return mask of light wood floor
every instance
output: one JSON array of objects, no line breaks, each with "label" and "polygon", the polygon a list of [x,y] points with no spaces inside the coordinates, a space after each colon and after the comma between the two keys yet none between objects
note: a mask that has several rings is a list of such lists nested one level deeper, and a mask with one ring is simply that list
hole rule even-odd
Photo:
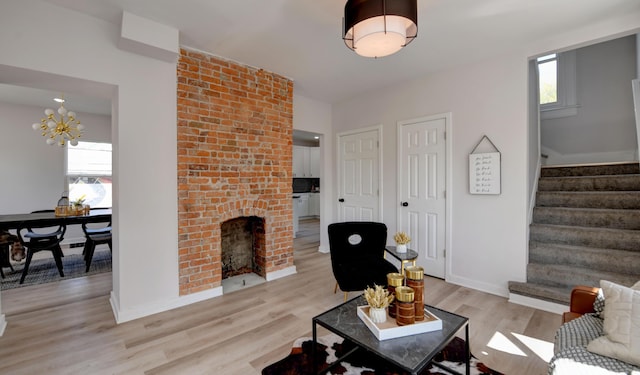
[{"label": "light wood floor", "polygon": [[[105,274],[42,285],[15,289],[2,292],[2,306],[9,325],[0,339],[0,374],[259,374],[263,367],[286,356],[296,338],[311,335],[312,317],[342,302],[342,293],[333,294],[334,281],[331,271],[329,254],[318,253],[319,237],[317,220],[301,221],[301,230],[294,244],[297,274],[177,309],[117,325],[114,320],[108,299],[111,288],[111,274]],[[546,359],[541,359],[536,352],[551,350],[554,333],[560,324],[560,316],[512,304],[503,298],[450,284],[438,279],[427,278],[425,282],[425,302],[470,318],[471,352],[489,366],[504,373],[522,375],[546,373]]]}]

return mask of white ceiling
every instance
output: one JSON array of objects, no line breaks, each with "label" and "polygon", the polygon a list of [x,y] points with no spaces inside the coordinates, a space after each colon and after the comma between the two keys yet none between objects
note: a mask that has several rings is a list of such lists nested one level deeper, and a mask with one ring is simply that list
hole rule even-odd
[{"label": "white ceiling", "polygon": [[[123,10],[139,16],[179,29],[181,45],[198,49],[245,64],[265,69],[294,80],[294,92],[332,104],[351,97],[359,93],[378,89],[456,65],[464,64],[522,48],[533,43],[552,38],[559,33],[639,11],[639,0],[418,0],[418,38],[397,54],[378,59],[360,57],[346,47],[341,39],[343,10],[346,0],[74,0],[44,0],[52,3],[114,23],[119,24]],[[0,86],[0,101],[3,97],[2,90]]]}]

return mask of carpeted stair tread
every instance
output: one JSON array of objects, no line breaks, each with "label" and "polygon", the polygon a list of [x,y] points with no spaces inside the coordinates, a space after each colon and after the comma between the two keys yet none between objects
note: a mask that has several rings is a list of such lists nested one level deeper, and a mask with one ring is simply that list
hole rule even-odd
[{"label": "carpeted stair tread", "polygon": [[620,229],[584,227],[542,224],[530,224],[530,241],[571,245],[605,248],[634,251],[640,251],[640,231]]},{"label": "carpeted stair tread", "polygon": [[613,175],[636,174],[640,174],[640,164],[636,161],[632,162],[626,162],[606,164],[587,165],[569,166],[543,166],[541,169],[541,177],[568,176],[578,176],[601,175]]},{"label": "carpeted stair tread", "polygon": [[636,174],[630,175],[610,176],[581,176],[559,177],[550,177],[540,178],[538,185],[538,191],[636,191],[640,190],[640,175]]},{"label": "carpeted stair tread", "polygon": [[579,208],[567,207],[535,207],[533,213],[533,222],[539,224],[570,225],[588,227],[599,227],[619,229],[625,229],[640,230],[640,210],[630,209]]},{"label": "carpeted stair tread", "polygon": [[540,264],[558,264],[572,266],[591,270],[609,272],[614,272],[636,276],[640,281],[640,252],[621,250],[566,245],[551,243],[543,243],[531,241],[529,245],[529,262]]},{"label": "carpeted stair tread", "polygon": [[561,304],[569,304],[571,289],[570,287],[556,287],[547,285],[537,284],[529,282],[523,282],[509,281],[508,286],[509,291],[512,293],[538,299]]},{"label": "carpeted stair tread", "polygon": [[629,275],[613,272],[598,271],[563,265],[556,265],[529,263],[527,266],[527,281],[535,284],[546,285],[553,287],[562,288],[566,287],[571,288],[577,285],[585,285],[598,286],[601,280],[608,280],[612,282],[627,286],[632,285],[639,280],[636,275]]},{"label": "carpeted stair tread", "polygon": [[589,192],[578,192],[538,191],[536,198],[536,206],[547,207],[562,207],[585,208],[599,208],[622,209],[640,209],[640,191],[618,191],[606,192],[608,191],[597,192],[593,191]]},{"label": "carpeted stair tread", "polygon": [[509,282],[509,292],[553,302],[569,303],[570,289],[577,285],[597,286],[602,279],[630,286],[640,279],[640,164],[635,161],[604,164],[545,167],[541,168],[532,220],[529,230],[529,262],[527,266],[527,282]]}]

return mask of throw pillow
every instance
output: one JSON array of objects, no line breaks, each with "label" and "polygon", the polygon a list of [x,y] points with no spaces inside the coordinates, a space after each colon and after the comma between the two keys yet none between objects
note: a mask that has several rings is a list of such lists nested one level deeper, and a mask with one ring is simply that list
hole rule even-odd
[{"label": "throw pillow", "polygon": [[598,293],[595,298],[593,306],[594,310],[598,317],[599,317],[604,320],[604,313],[605,301],[603,291],[601,287],[598,291]]},{"label": "throw pillow", "polygon": [[[595,314],[602,319],[604,319],[604,314],[605,300],[602,288],[600,288],[596,297],[593,306]],[[640,290],[640,281],[639,281],[631,287],[632,289],[636,290]]]},{"label": "throw pillow", "polygon": [[587,346],[587,350],[594,353],[618,359],[640,367],[640,291],[634,289],[639,283],[630,288],[607,281],[603,279],[600,283],[606,302],[604,310],[603,335],[591,341]]}]

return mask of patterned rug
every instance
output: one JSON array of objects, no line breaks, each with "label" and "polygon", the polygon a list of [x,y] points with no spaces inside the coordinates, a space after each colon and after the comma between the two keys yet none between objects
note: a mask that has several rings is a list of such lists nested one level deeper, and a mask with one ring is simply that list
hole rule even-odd
[{"label": "patterned rug", "polygon": [[82,254],[74,254],[66,255],[62,258],[64,277],[60,277],[53,257],[42,259],[33,260],[30,265],[28,273],[23,284],[18,284],[24,267],[24,259],[21,263],[13,264],[14,272],[7,268],[2,268],[6,278],[0,280],[1,290],[5,290],[37,284],[41,284],[97,274],[112,271],[111,254],[109,249],[95,251],[89,272],[85,272],[85,263]]},{"label": "patterned rug", "polygon": [[[399,371],[370,353],[361,350],[356,352],[325,374],[338,375],[405,375],[407,372]],[[297,375],[312,374],[311,352],[312,342],[310,337],[304,337],[295,341],[290,355],[283,359],[262,369],[262,375]],[[321,368],[326,368],[328,363],[332,363],[338,358],[353,348],[353,344],[333,334],[318,338],[317,349]],[[437,362],[464,375],[465,371],[464,357],[465,345],[464,340],[456,337],[446,348],[433,359]],[[504,375],[499,372],[491,369],[472,357],[470,361],[471,375]],[[420,375],[452,375],[452,373],[433,365],[429,365]]]}]

